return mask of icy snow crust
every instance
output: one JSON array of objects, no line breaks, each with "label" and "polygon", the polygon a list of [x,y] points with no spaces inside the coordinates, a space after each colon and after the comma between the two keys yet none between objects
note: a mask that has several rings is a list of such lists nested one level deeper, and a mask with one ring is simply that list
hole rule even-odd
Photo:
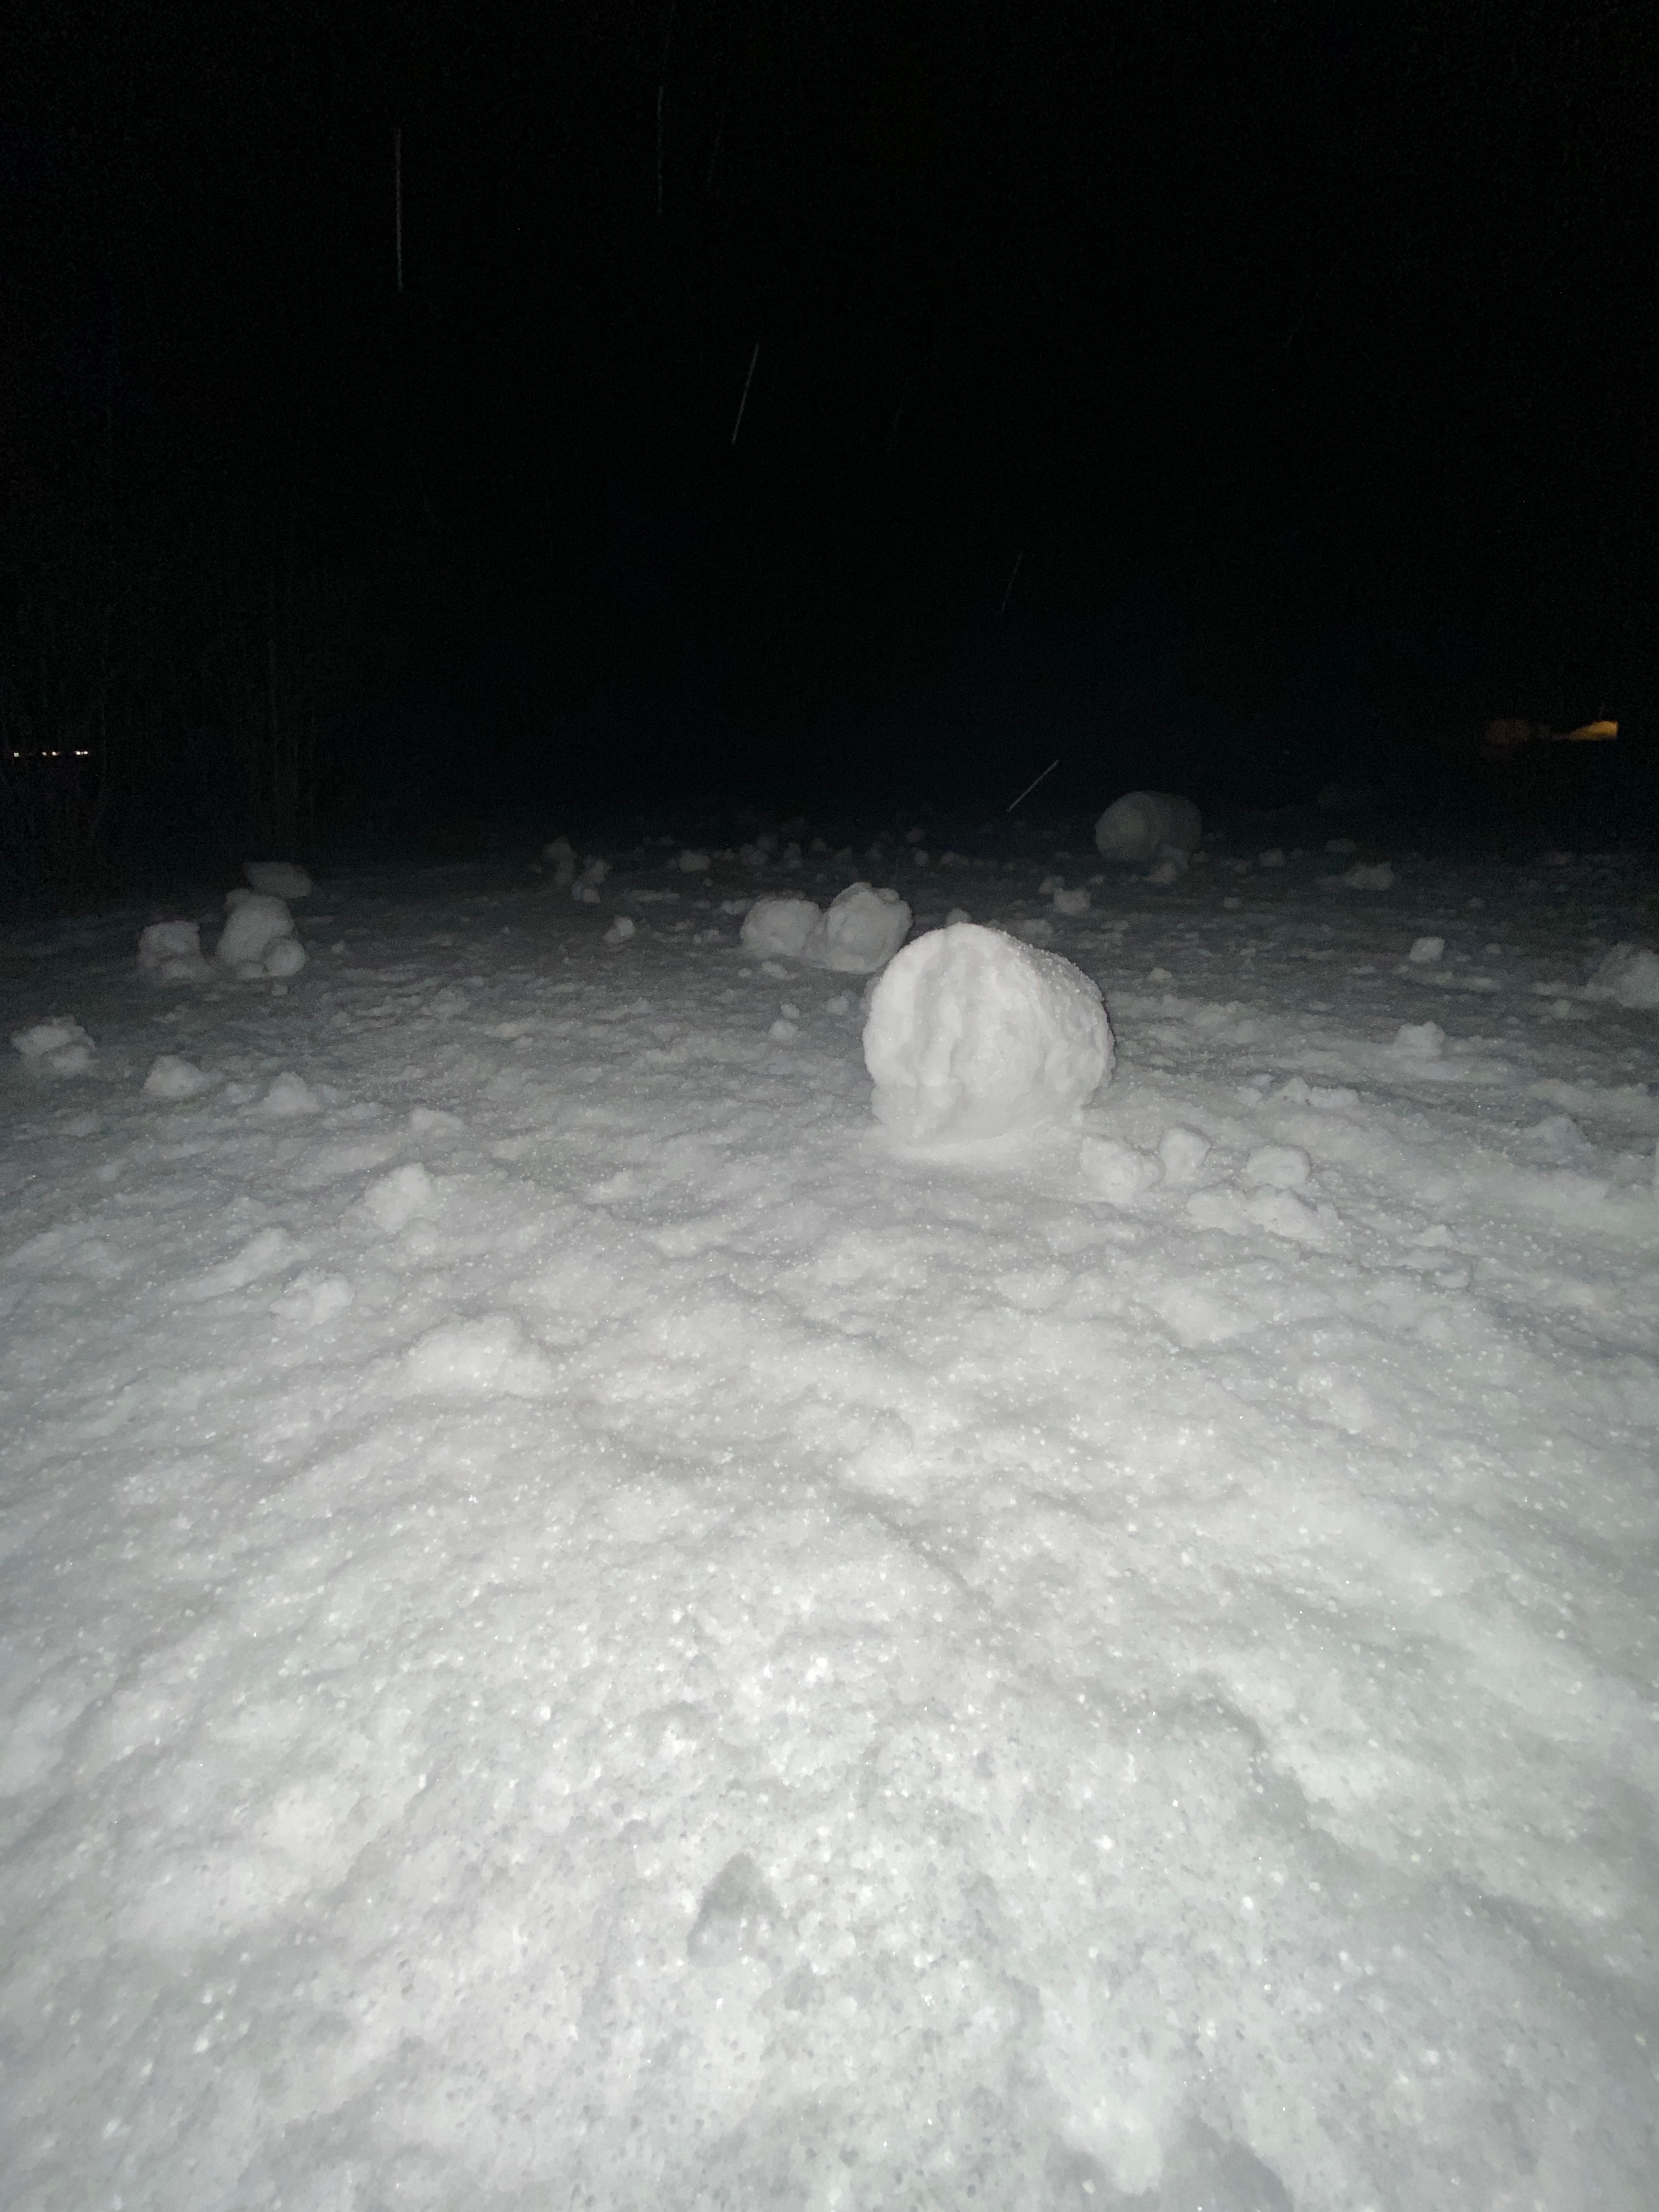
[{"label": "icy snow crust", "polygon": [[[1655,1682],[1659,1267],[1655,1014],[1589,991],[1608,946],[1651,937],[1632,872],[1395,866],[1396,887],[1361,901],[1295,854],[1264,876],[1219,855],[1169,889],[1119,880],[1071,918],[1037,893],[1057,855],[1004,866],[891,861],[923,931],[953,908],[1010,925],[1050,915],[1055,949],[1105,988],[1119,1066],[1075,1133],[988,1167],[898,1158],[873,1121],[858,992],[741,949],[736,864],[690,879],[673,851],[615,854],[594,905],[532,867],[325,884],[302,974],[156,994],[132,962],[140,915],[7,939],[0,1034],[72,1018],[97,1047],[76,1074],[0,1054],[0,1403],[4,1506],[0,1651],[0,2120],[8,2210],[602,2207],[1110,2208],[1650,2212],[1659,2094]],[[854,873],[822,867],[763,887],[828,898]]]}]

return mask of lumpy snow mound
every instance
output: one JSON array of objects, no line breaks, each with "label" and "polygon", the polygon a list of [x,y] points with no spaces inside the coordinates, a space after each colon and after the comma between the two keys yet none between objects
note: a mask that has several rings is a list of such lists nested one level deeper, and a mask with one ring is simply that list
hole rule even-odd
[{"label": "lumpy snow mound", "polygon": [[251,890],[234,890],[226,896],[229,915],[216,951],[217,963],[240,980],[292,976],[305,966],[307,956],[295,933],[293,919],[283,899]]},{"label": "lumpy snow mound", "polygon": [[811,965],[848,974],[872,974],[885,965],[906,939],[912,923],[912,910],[896,890],[858,882],[842,890],[825,912],[810,899],[789,897],[758,898],[746,914],[740,934],[744,947],[759,955],[799,958]]},{"label": "lumpy snow mound", "polygon": [[1600,964],[1592,981],[1597,995],[1607,994],[1621,1006],[1638,1010],[1659,1010],[1659,953],[1626,943],[1615,945]]},{"label": "lumpy snow mound", "polygon": [[163,1054],[155,1060],[143,1085],[143,1096],[175,1101],[192,1097],[210,1087],[213,1079],[194,1063],[177,1055]]},{"label": "lumpy snow mound", "polygon": [[802,957],[815,930],[823,917],[817,902],[808,898],[770,897],[757,899],[744,917],[740,933],[742,945],[755,953],[769,957]]},{"label": "lumpy snow mound", "polygon": [[1111,1032],[1098,987],[1069,962],[989,928],[966,922],[928,933],[895,957],[872,994],[863,1039],[865,1060],[875,1084],[876,1117],[902,1143],[933,1144],[994,1139],[1071,1121],[1109,1073],[1114,1052]]},{"label": "lumpy snow mound", "polygon": [[72,1075],[86,1072],[90,1066],[96,1047],[88,1033],[72,1017],[62,1016],[50,1018],[13,1034],[12,1043],[27,1065],[54,1075]]},{"label": "lumpy snow mound", "polygon": [[306,869],[289,861],[246,861],[245,875],[254,891],[286,901],[308,897],[315,888]]},{"label": "lumpy snow mound", "polygon": [[878,890],[860,881],[848,887],[834,900],[809,938],[804,957],[813,965],[849,974],[872,974],[886,965],[904,941],[912,924],[912,910],[897,891],[887,886]]},{"label": "lumpy snow mound", "polygon": [[200,951],[198,923],[178,920],[153,923],[141,932],[137,949],[137,964],[141,973],[158,982],[182,982],[203,979],[213,972]]},{"label": "lumpy snow mound", "polygon": [[1127,793],[1109,806],[1096,823],[1096,845],[1103,858],[1121,862],[1152,860],[1173,854],[1190,858],[1201,842],[1201,818],[1197,806],[1187,799],[1167,793],[1141,791]]}]

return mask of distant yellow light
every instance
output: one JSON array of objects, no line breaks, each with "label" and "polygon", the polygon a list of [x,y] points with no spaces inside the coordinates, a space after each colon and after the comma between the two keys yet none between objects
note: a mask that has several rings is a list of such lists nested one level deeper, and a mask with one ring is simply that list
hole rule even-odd
[{"label": "distant yellow light", "polygon": [[1620,724],[1615,720],[1601,719],[1588,723],[1565,734],[1563,742],[1603,742],[1617,739]]}]

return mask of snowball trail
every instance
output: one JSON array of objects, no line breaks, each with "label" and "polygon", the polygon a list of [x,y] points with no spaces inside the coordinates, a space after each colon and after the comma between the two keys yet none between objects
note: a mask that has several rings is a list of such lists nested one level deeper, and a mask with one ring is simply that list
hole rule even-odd
[{"label": "snowball trail", "polygon": [[[0,2119],[9,2212],[594,2206],[1272,2212],[1648,2212],[1659,2144],[1659,1019],[1648,999],[1652,882],[1616,860],[1506,871],[1362,853],[1393,884],[1364,893],[1257,835],[1160,886],[1119,876],[1075,911],[1040,889],[1072,856],[781,861],[555,842],[540,863],[325,880],[247,962],[292,944],[304,968],[249,977],[167,938],[155,960],[200,963],[164,992],[134,961],[137,913],[7,935],[0,1066]],[[905,1156],[873,1112],[861,983],[739,936],[757,896],[816,907],[882,873],[914,933],[870,993],[871,1036],[950,1124],[988,1006],[1049,1005],[1036,1036],[1074,1039],[1052,1121],[991,1162]],[[1116,1039],[1110,1085],[1085,1085],[1086,1014],[1101,987]]]}]

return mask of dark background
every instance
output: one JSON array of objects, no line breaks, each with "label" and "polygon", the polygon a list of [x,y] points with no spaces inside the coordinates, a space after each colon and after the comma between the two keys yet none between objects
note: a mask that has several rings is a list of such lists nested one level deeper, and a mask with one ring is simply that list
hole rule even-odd
[{"label": "dark background", "polygon": [[[1156,5],[837,0],[550,0],[540,6],[12,0],[0,77],[0,689],[7,710],[12,869],[105,866],[258,837],[293,848],[610,800],[1001,804],[1057,753],[1053,801],[1091,809],[1138,781],[1189,789],[1211,805],[1290,805],[1336,778],[1449,817],[1589,810],[1613,830],[1649,819],[1655,660],[1654,13],[1647,4]],[[1624,725],[1618,746],[1529,746],[1499,774],[1476,744],[1492,715],[1569,726],[1604,713]],[[394,133],[402,133],[403,289],[395,266]]]}]

